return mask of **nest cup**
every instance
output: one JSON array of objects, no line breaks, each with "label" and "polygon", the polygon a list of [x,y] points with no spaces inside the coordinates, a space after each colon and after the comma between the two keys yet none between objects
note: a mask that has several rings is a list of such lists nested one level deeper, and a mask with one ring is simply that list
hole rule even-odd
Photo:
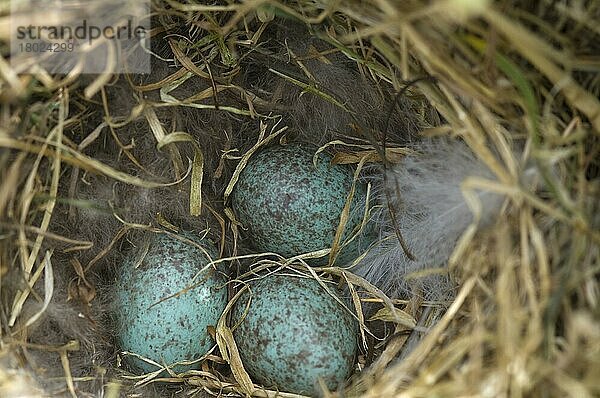
[{"label": "nest cup", "polygon": [[[0,32],[0,262],[0,397],[90,396],[290,396],[285,386],[257,385],[238,352],[230,313],[245,285],[267,274],[298,274],[340,287],[353,303],[347,309],[360,327],[356,337],[360,348],[352,376],[333,391],[317,380],[314,395],[379,397],[480,396],[564,396],[591,397],[599,395],[600,321],[598,276],[600,259],[600,110],[598,5],[594,2],[537,4],[507,1],[403,3],[367,2],[281,2],[208,5],[153,1],[149,47],[136,49],[151,54],[151,74],[81,74],[75,67],[70,74],[55,74],[40,64],[16,63],[8,53],[9,33]],[[257,251],[232,206],[231,194],[246,164],[266,147],[307,142],[353,172],[353,181],[368,188],[363,227],[377,231],[375,241],[356,258],[339,263],[328,260],[328,251],[297,257]],[[119,347],[113,301],[120,268],[134,252],[141,262],[149,249],[148,234],[189,235],[215,243],[216,258],[210,266],[227,277],[228,305],[218,321],[207,327],[213,347],[190,367],[161,369],[145,374],[131,372]],[[0,17],[5,27],[15,16],[2,7]],[[40,20],[39,9],[30,9],[31,23]],[[123,57],[132,65],[139,60]]]}]

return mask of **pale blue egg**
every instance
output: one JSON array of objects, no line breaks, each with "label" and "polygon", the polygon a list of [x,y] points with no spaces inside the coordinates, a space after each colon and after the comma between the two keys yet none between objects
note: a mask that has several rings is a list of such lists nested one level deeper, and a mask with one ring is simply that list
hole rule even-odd
[{"label": "pale blue egg", "polygon": [[[208,331],[208,326],[215,326],[225,307],[228,299],[225,277],[221,275],[212,267],[203,270],[210,260],[209,256],[216,260],[218,253],[212,243],[205,239],[199,242],[204,250],[165,234],[158,234],[153,236],[147,253],[138,268],[133,268],[138,256],[133,252],[123,266],[116,284],[115,305],[118,344],[121,350],[135,353],[161,364],[169,365],[181,361],[199,359],[215,344]],[[126,356],[125,360],[135,371],[150,372],[157,370],[157,367],[132,356]],[[179,372],[193,368],[192,366],[175,366],[174,371]]]},{"label": "pale blue egg", "polygon": [[[353,183],[353,170],[349,166],[331,164],[332,156],[321,152],[317,157],[317,166],[312,161],[317,148],[304,143],[291,143],[285,146],[275,145],[262,150],[252,156],[242,171],[232,194],[232,207],[239,221],[247,231],[246,235],[250,243],[256,251],[277,253],[285,257],[290,257],[331,247],[339,224],[342,212]],[[341,241],[348,239],[352,230],[361,225],[367,193],[365,184],[357,181],[348,221]],[[374,230],[367,228],[361,236],[350,244],[340,253],[339,264],[351,262],[375,239]],[[312,263],[322,265],[328,261],[326,257]]]},{"label": "pale blue egg", "polygon": [[[314,279],[282,275],[272,275],[250,283],[251,294],[247,292],[241,296],[232,309],[232,325],[243,319],[234,332],[234,337],[245,368],[255,381],[268,388],[273,388],[284,391],[309,395],[319,393],[318,380],[322,379],[330,390],[335,390],[350,376],[354,369],[357,352],[358,323],[351,314]],[[337,295],[335,285],[328,284],[330,292]],[[249,297],[252,297],[247,314],[243,317]]]}]

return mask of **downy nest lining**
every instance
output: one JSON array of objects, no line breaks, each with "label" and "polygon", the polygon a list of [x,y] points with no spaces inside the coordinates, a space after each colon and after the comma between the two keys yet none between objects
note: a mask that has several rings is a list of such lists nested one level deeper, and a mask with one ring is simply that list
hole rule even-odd
[{"label": "downy nest lining", "polygon": [[[394,95],[384,84],[378,86],[361,75],[353,62],[338,53],[326,55],[328,62],[308,57],[302,61],[321,89],[346,105],[352,114],[287,82],[267,70],[273,68],[305,82],[306,78],[291,56],[307,56],[312,49],[323,50],[329,48],[299,26],[275,26],[267,34],[260,53],[250,53],[242,62],[242,72],[233,83],[267,100],[256,106],[258,113],[281,115],[281,125],[288,126],[287,139],[322,145],[337,138],[354,143],[367,128],[371,137],[381,141],[384,130],[388,142],[410,146],[416,152],[396,165],[387,167],[385,179],[379,166],[366,167],[363,178],[373,183],[376,199],[382,206],[371,222],[378,223],[380,240],[355,270],[394,297],[420,292],[425,298],[448,298],[453,286],[446,276],[435,275],[419,280],[417,290],[403,276],[427,268],[443,267],[457,239],[471,220],[471,214],[462,197],[459,183],[474,171],[490,176],[462,143],[439,140],[422,140],[417,137],[418,131],[438,122],[438,115],[431,109],[425,109],[426,117],[416,111],[422,106],[402,96],[392,110]],[[93,396],[115,372],[117,349],[114,345],[114,325],[110,315],[110,287],[125,253],[142,244],[145,234],[132,228],[119,239],[114,239],[125,224],[159,227],[157,214],[169,223],[189,231],[208,231],[209,238],[218,244],[221,240],[221,225],[208,208],[223,215],[223,192],[237,163],[222,159],[223,152],[236,148],[241,155],[255,143],[260,126],[258,120],[218,110],[205,110],[183,107],[153,108],[166,132],[181,131],[189,133],[201,147],[204,155],[203,211],[201,218],[189,215],[189,177],[178,184],[153,189],[143,188],[73,169],[61,188],[60,197],[78,201],[76,206],[69,202],[56,206],[52,231],[74,239],[93,242],[93,249],[66,254],[56,250],[53,259],[55,286],[53,299],[43,316],[30,331],[29,341],[39,344],[60,345],[72,340],[80,341],[80,350],[68,353],[72,376],[97,375],[96,381],[76,383],[78,390]],[[177,145],[179,157],[167,147],[160,151],[156,147],[156,140],[143,115],[122,127],[112,130],[105,124],[98,137],[82,151],[118,170],[146,180],[166,183],[176,180],[173,164],[178,164],[182,176],[194,154],[190,145]],[[126,120],[139,102],[160,102],[158,90],[140,93],[132,89],[122,75],[106,88],[109,114],[113,121]],[[25,350],[30,364],[51,391],[64,392],[64,379],[51,380],[64,375],[59,355],[41,350]],[[70,131],[70,138],[78,144],[104,121],[106,113],[99,98],[95,98],[78,131]],[[180,66],[154,58],[151,75],[133,77],[136,84],[156,83],[172,73]],[[187,98],[211,86],[209,81],[194,76],[170,94],[178,98]],[[228,90],[218,93],[219,104],[245,108],[247,103],[237,92]],[[482,198],[486,201],[484,221],[489,221],[500,206],[499,198]],[[156,52],[165,58],[174,58],[165,42],[155,38]],[[394,234],[398,225],[415,260],[410,260]],[[42,304],[30,299],[25,311],[35,313]],[[142,395],[164,394],[160,387],[148,386]],[[389,215],[388,198],[399,218],[395,226]],[[230,236],[225,239],[224,256],[233,254]],[[85,278],[77,274],[75,263],[86,269]],[[248,252],[243,240],[238,242],[238,253]],[[35,289],[42,298],[43,290],[37,285]]]}]

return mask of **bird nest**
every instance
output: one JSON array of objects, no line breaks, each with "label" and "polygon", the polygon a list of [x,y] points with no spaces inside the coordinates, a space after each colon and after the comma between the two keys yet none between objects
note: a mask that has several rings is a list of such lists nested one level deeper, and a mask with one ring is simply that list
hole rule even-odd
[{"label": "bird nest", "polygon": [[[0,10],[2,57],[0,61],[0,395],[4,397],[69,396],[293,396],[253,382],[238,354],[226,315],[210,332],[217,343],[193,372],[135,375],[120,363],[125,354],[115,344],[111,286],[115,283],[115,269],[134,248],[143,248],[147,233],[192,230],[217,244],[220,262],[227,266],[231,304],[239,295],[239,283],[266,270],[282,270],[344,285],[354,305],[349,307],[360,324],[360,354],[352,378],[327,396],[404,397],[459,396],[560,396],[591,397],[600,395],[600,316],[598,275],[600,271],[600,56],[600,6],[597,2],[453,1],[262,1],[201,3],[156,0],[147,11],[147,47],[122,49],[129,57],[109,58],[100,72],[87,75],[82,65],[65,63],[59,73],[42,62],[32,63],[10,54],[11,22],[58,24],[60,16],[38,6],[17,14],[6,3]],[[364,220],[377,224],[387,249],[365,254],[355,265],[368,264],[365,272],[328,262],[315,268],[310,257],[334,258],[341,240],[335,240],[332,250],[292,260],[253,251],[228,199],[244,166],[263,145],[305,141],[332,155],[334,164],[351,164],[358,182],[370,186]],[[148,55],[150,74],[126,73],[139,65],[133,53]],[[116,61],[125,64],[125,74],[115,71]]]}]

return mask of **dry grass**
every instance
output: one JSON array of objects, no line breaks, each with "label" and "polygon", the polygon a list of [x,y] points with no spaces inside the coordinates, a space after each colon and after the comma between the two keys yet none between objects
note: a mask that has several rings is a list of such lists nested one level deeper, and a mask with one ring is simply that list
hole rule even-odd
[{"label": "dry grass", "polygon": [[[408,81],[431,75],[435,80],[422,80],[409,90],[414,95],[423,95],[445,119],[444,124],[429,134],[451,134],[464,140],[475,154],[493,171],[499,182],[471,179],[464,181],[463,190],[477,215],[478,204],[472,191],[480,189],[504,193],[507,199],[503,214],[491,230],[477,234],[475,225],[464,234],[448,264],[461,285],[454,301],[413,352],[400,362],[392,360],[406,342],[406,335],[391,340],[375,365],[354,379],[348,394],[369,397],[529,396],[552,397],[556,396],[591,397],[600,395],[600,218],[600,186],[598,174],[600,151],[600,41],[600,3],[593,1],[553,2],[441,0],[432,2],[412,1],[254,1],[220,6],[190,5],[167,0],[155,11],[166,14],[167,6],[212,33],[211,39],[195,47],[208,66],[215,61],[229,66],[231,77],[239,72],[231,47],[251,48],[274,15],[292,18],[314,25],[322,23],[330,29],[315,29],[315,34],[355,61],[359,69],[366,75],[399,91]],[[52,234],[50,226],[60,184],[69,184],[64,172],[75,167],[130,184],[151,187],[157,184],[121,172],[86,154],[62,134],[78,122],[69,109],[85,107],[75,92],[76,76],[54,77],[38,69],[31,75],[15,73],[5,57],[0,59],[0,279],[13,267],[19,267],[29,287],[42,280],[49,286],[41,302],[52,299],[52,245],[58,241],[70,251],[85,250],[90,243],[71,240]],[[211,80],[210,70],[180,51],[181,70],[156,85],[166,88],[163,104],[140,103],[135,112],[145,115],[159,146],[194,141],[186,133],[166,133],[155,120],[154,109],[164,106],[200,107],[199,99],[215,97],[224,90],[236,91],[247,100],[247,108],[225,108],[245,117],[264,117],[255,110],[263,103],[229,81],[213,81],[213,89],[182,101],[169,95],[169,85],[189,72]],[[0,351],[7,353],[17,346],[23,331],[14,328],[24,302],[32,295],[32,289],[22,289],[13,297],[2,296]],[[219,392],[253,392],[253,396],[271,396],[275,393],[256,388],[242,374],[239,386],[205,370],[186,379],[189,384]],[[198,184],[190,191],[191,214],[198,213],[202,203]],[[538,191],[527,188],[525,171],[534,168],[539,176]],[[6,45],[8,11],[3,4],[0,19],[0,38]],[[0,370],[0,392],[10,391],[16,379]],[[202,174],[203,166],[201,149],[196,147],[191,174]],[[102,75],[83,91],[88,98],[110,77]],[[68,388],[74,394],[65,350],[60,351]],[[250,18],[264,21],[255,32],[248,32]],[[255,39],[237,43],[240,31]],[[37,314],[19,324],[33,323]],[[516,155],[515,147],[523,147],[522,155]],[[185,178],[185,169],[173,175]]]}]

